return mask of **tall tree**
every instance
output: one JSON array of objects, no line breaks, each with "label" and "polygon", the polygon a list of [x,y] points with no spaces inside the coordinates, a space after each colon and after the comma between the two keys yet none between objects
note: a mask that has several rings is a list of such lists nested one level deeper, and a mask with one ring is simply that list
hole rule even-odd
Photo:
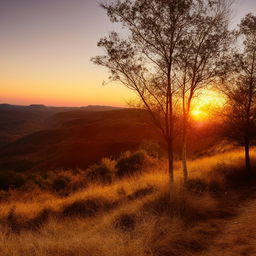
[{"label": "tall tree", "polygon": [[228,29],[229,13],[230,2],[226,1],[198,1],[198,4],[194,7],[198,9],[191,15],[190,27],[188,27],[181,43],[177,58],[179,60],[178,71],[178,81],[180,85],[180,93],[181,97],[183,118],[182,141],[182,162],[183,166],[184,182],[186,182],[188,177],[187,160],[187,140],[189,133],[188,129],[193,101],[198,92],[212,84],[218,82],[220,76],[222,76],[223,70],[223,61],[230,44],[230,38],[231,34]]},{"label": "tall tree", "polygon": [[231,58],[231,71],[230,78],[224,85],[224,92],[227,96],[228,104],[226,117],[229,129],[227,129],[228,138],[234,139],[242,145],[244,146],[245,156],[245,163],[246,169],[249,173],[251,170],[250,155],[250,148],[255,138],[256,110],[256,16],[249,14],[241,21],[237,34],[238,38],[238,48]]},{"label": "tall tree", "polygon": [[190,19],[190,11],[193,1],[191,0],[121,0],[117,0],[107,4],[102,4],[102,8],[106,9],[111,21],[121,23],[125,29],[126,35],[122,37],[113,31],[107,38],[101,39],[97,45],[101,47],[106,51],[106,55],[93,58],[93,61],[97,64],[107,67],[111,73],[110,79],[116,81],[120,82],[130,89],[136,92],[145,108],[149,111],[155,124],[161,132],[167,144],[168,149],[169,177],[170,189],[174,181],[174,169],[173,165],[174,159],[173,153],[174,127],[174,98],[177,89],[173,81],[175,60],[175,56],[184,33]]},{"label": "tall tree", "polygon": [[[174,158],[173,149],[176,102],[180,102],[180,90],[183,84],[184,107],[190,90],[192,99],[198,88],[203,85],[203,81],[208,81],[213,77],[212,73],[215,67],[211,68],[213,57],[219,54],[221,47],[214,47],[215,43],[220,43],[226,29],[222,11],[224,0],[213,1],[209,0],[114,0],[101,6],[106,10],[111,21],[122,24],[124,32],[119,34],[114,32],[99,41],[98,46],[104,49],[106,54],[92,59],[94,63],[108,68],[111,74],[110,80],[120,82],[127,87],[136,92],[142,104],[149,112],[155,124],[159,128],[168,147],[169,181],[171,188],[174,181]],[[182,73],[186,77],[181,81]],[[188,110],[186,106],[185,112],[187,117]],[[217,19],[220,19],[218,24]]]}]

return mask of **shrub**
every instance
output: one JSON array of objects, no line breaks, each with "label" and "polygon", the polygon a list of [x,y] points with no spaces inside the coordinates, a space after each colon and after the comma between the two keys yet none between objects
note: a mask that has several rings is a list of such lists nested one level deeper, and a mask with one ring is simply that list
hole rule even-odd
[{"label": "shrub", "polygon": [[142,150],[146,152],[147,154],[148,155],[154,158],[159,158],[163,156],[163,153],[161,148],[159,144],[153,141],[144,141],[140,146],[140,150]]},{"label": "shrub", "polygon": [[22,187],[22,191],[31,192],[39,189],[41,187],[37,184],[39,183],[36,183],[34,179],[31,179],[29,176],[26,180],[25,184]]},{"label": "shrub", "polygon": [[15,207],[11,207],[6,217],[6,221],[5,219],[7,225],[13,232],[17,232],[19,231],[19,227],[17,219],[18,219],[18,218],[15,212]]},{"label": "shrub", "polygon": [[206,192],[208,192],[209,188],[209,184],[202,179],[198,178],[192,178],[194,179],[189,179],[186,184],[186,189],[192,193],[199,195],[201,195],[205,193]]},{"label": "shrub", "polygon": [[144,206],[145,211],[149,211],[158,216],[162,216],[177,217],[181,219],[186,223],[191,223],[199,221],[206,219],[215,218],[217,213],[219,209],[218,202],[211,196],[209,194],[199,195],[192,193],[184,188],[175,188],[172,192],[172,196],[170,201],[170,196],[169,191],[164,191],[151,201],[147,202]]},{"label": "shrub", "polygon": [[16,189],[21,187],[21,186],[25,184],[25,180],[22,174],[14,172],[15,171],[7,171],[3,172],[0,172],[0,190],[7,190],[11,188],[12,188]]},{"label": "shrub", "polygon": [[142,170],[142,169],[146,162],[147,156],[145,152],[145,151],[140,150],[133,153],[129,152],[129,151],[124,153],[118,160],[116,167],[117,167],[117,174],[120,178],[121,177],[132,175],[137,173]]},{"label": "shrub", "polygon": [[80,189],[85,187],[86,183],[85,178],[84,171],[78,170],[72,171],[74,170],[56,170],[54,171],[49,171],[46,173],[34,173],[26,177],[26,183],[22,188],[23,190],[30,191],[39,188],[43,190],[55,192],[61,192],[61,195],[69,194],[70,192],[79,190]]},{"label": "shrub", "polygon": [[216,165],[213,169],[208,175],[210,176],[211,182],[216,181],[220,184],[222,183],[222,185],[226,188],[237,188],[243,186],[247,186],[250,184],[255,184],[255,182],[256,178],[254,173],[248,173],[245,169],[242,163],[238,161],[233,162],[235,163],[230,164],[220,163]]},{"label": "shrub", "polygon": [[6,191],[2,190],[0,192],[0,202],[4,202],[9,200],[8,199],[10,195],[10,191]]},{"label": "shrub", "polygon": [[123,214],[119,216],[118,216],[116,220],[114,222],[114,227],[123,231],[131,231],[135,229],[136,221],[136,216],[131,214]]},{"label": "shrub", "polygon": [[43,225],[44,224],[49,220],[50,216],[54,215],[54,212],[50,209],[46,208],[42,210],[37,216],[30,220],[26,222],[26,227],[33,230],[37,230],[40,229]]},{"label": "shrub", "polygon": [[60,191],[66,189],[67,189],[70,184],[71,181],[70,178],[63,176],[58,176],[60,177],[56,177],[53,181],[52,185],[52,189],[56,191]]},{"label": "shrub", "polygon": [[99,211],[103,209],[103,202],[99,199],[89,199],[85,200],[82,200],[76,201],[70,204],[65,206],[62,212],[62,215],[65,217],[77,216],[82,217],[91,217],[96,215]]},{"label": "shrub", "polygon": [[87,169],[87,176],[86,174],[87,179],[91,182],[96,182],[111,183],[115,176],[116,172],[116,161],[107,158],[103,158],[99,164],[95,164],[91,166]]},{"label": "shrub", "polygon": [[131,194],[128,197],[129,200],[135,200],[141,198],[142,198],[153,193],[154,191],[154,190],[153,186],[149,185],[147,187],[139,189],[135,191]]}]

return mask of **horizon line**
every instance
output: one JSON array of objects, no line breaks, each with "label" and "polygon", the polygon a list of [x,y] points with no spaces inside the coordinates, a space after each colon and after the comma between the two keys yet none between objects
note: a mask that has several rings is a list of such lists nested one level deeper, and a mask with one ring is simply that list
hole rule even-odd
[{"label": "horizon line", "polygon": [[96,107],[104,107],[121,108],[125,108],[127,107],[121,106],[105,105],[97,104],[93,104],[77,106],[67,105],[48,105],[39,103],[23,104],[14,104],[3,102],[1,103],[0,101],[0,106],[5,105],[12,106],[29,107],[35,106],[48,107],[65,108],[78,108],[91,107],[89,106]]}]

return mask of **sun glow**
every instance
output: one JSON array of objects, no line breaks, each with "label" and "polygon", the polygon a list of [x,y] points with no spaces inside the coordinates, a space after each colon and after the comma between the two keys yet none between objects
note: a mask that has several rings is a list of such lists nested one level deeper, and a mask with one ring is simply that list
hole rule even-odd
[{"label": "sun glow", "polygon": [[225,100],[223,96],[222,97],[219,93],[212,91],[206,91],[205,93],[195,99],[191,112],[191,117],[196,121],[206,121],[206,120],[211,118],[215,115],[216,115],[217,110],[221,108],[224,104]]},{"label": "sun glow", "polygon": [[200,120],[208,119],[207,118],[209,115],[210,114],[204,111],[199,110],[201,109],[195,109],[193,110],[192,110],[191,114],[193,118],[193,119],[201,121]]}]

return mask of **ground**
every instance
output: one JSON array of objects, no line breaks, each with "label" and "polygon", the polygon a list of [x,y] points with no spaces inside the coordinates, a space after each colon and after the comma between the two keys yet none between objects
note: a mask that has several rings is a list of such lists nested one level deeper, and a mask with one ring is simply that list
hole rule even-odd
[{"label": "ground", "polygon": [[223,225],[223,229],[220,235],[214,240],[212,244],[207,251],[200,254],[203,256],[252,256],[256,255],[256,193],[256,187],[255,189],[255,198],[246,202],[240,207],[238,216],[235,217],[228,221],[224,221]]}]

